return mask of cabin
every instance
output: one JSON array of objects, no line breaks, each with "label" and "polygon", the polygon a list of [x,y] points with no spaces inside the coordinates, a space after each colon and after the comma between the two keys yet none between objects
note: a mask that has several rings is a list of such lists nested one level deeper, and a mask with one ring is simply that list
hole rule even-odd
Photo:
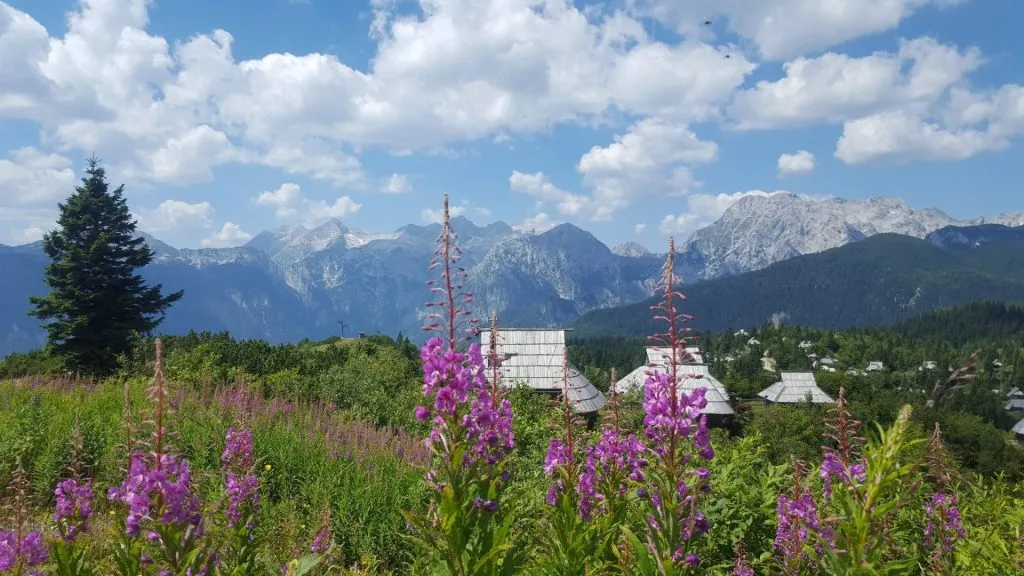
[{"label": "cabin", "polygon": [[[702,355],[697,347],[688,347],[683,358],[677,358],[678,389],[689,393],[700,387],[704,387],[707,404],[700,412],[706,415],[710,426],[723,425],[734,413],[729,401],[729,395],[723,384],[710,374],[708,367],[703,361]],[[647,363],[637,368],[613,384],[617,393],[626,393],[632,390],[642,389],[646,380],[655,371],[666,372],[671,363],[671,349],[666,347],[646,347]]]},{"label": "cabin", "polygon": [[880,372],[885,370],[884,362],[879,361],[870,361],[864,372]]},{"label": "cabin", "polygon": [[1012,431],[1015,435],[1019,443],[1024,443],[1024,419],[1021,419],[1012,429]]},{"label": "cabin", "polygon": [[758,396],[764,399],[766,404],[797,404],[809,401],[815,404],[831,404],[835,401],[817,386],[813,373],[809,372],[781,371],[781,381],[775,383],[759,393]]},{"label": "cabin", "polygon": [[1024,390],[1016,387],[1007,392],[1008,402],[1004,407],[1007,412],[1017,412],[1024,411]]},{"label": "cabin", "polygon": [[[569,363],[567,382],[563,382],[563,360],[565,352],[565,329],[548,329],[544,328],[530,329],[503,328],[498,330],[496,357],[502,383],[508,388],[524,382],[537,392],[560,398],[567,387],[568,400],[574,411],[584,414],[595,413],[606,405],[606,397],[574,366]],[[490,347],[490,328],[481,330],[481,352],[487,364],[488,373],[492,369]]]}]

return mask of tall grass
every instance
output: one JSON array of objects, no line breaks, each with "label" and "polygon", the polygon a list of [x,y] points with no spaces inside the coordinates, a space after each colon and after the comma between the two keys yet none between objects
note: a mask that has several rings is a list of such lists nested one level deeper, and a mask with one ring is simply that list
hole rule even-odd
[{"label": "tall grass", "polygon": [[[418,467],[427,460],[423,444],[399,429],[375,427],[350,418],[326,404],[267,400],[242,383],[214,391],[171,391],[171,401],[175,406],[168,423],[173,447],[191,463],[204,502],[216,502],[222,490],[218,472],[225,433],[231,425],[243,424],[253,430],[263,504],[258,513],[256,538],[263,543],[259,559],[264,569],[275,571],[310,541],[323,510],[329,510],[335,544],[347,564],[364,557],[373,557],[386,566],[400,569],[411,561],[398,536],[406,529],[400,510],[421,508],[425,493]],[[23,379],[0,383],[0,484],[7,485],[19,461],[30,477],[29,497],[37,510],[49,509],[54,500],[53,488],[64,475],[71,456],[71,438],[76,418],[82,431],[82,465],[95,480],[98,494],[122,481],[125,458],[123,413],[126,400],[138,408],[144,405],[147,381],[138,378],[127,382],[78,383],[65,379]],[[98,498],[99,517],[107,517],[107,501]],[[92,532],[100,539],[106,532],[102,527]]]}]

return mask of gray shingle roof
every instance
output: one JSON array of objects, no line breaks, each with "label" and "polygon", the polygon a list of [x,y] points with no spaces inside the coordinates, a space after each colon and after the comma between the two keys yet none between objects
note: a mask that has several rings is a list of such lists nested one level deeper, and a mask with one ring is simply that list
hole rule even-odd
[{"label": "gray shingle roof", "polygon": [[1013,398],[1005,405],[1004,409],[1008,411],[1024,411],[1024,398]]},{"label": "gray shingle roof", "polygon": [[1024,419],[1020,420],[1011,430],[1015,433],[1024,436]]},{"label": "gray shingle roof", "polygon": [[773,384],[757,395],[773,403],[797,403],[804,402],[809,394],[812,403],[824,404],[829,403],[834,403],[834,400],[817,386],[813,373],[809,372],[794,372],[782,371],[781,376],[782,380]]},{"label": "gray shingle roof", "polygon": [[[563,389],[563,356],[565,348],[565,332],[561,329],[499,329],[497,351],[502,360],[500,366],[502,382],[510,387],[520,382],[525,382],[534,389],[540,391],[561,393]],[[596,412],[605,405],[606,400],[602,393],[574,366],[570,364],[567,395],[574,409],[579,412]],[[483,329],[481,333],[481,352],[486,360],[490,353],[490,329]]]},{"label": "gray shingle roof", "polygon": [[[679,389],[689,392],[703,386],[706,390],[705,397],[708,403],[701,413],[726,415],[734,413],[729,401],[729,396],[724,386],[710,374],[707,365],[701,364],[678,364],[677,369],[678,383]],[[653,370],[665,371],[669,363],[666,359],[667,348],[653,347],[646,347],[647,355],[651,365],[640,366],[614,384],[616,391],[620,393],[643,387],[645,382]],[[700,357],[699,351],[695,348],[688,348],[687,353],[693,357]]]}]

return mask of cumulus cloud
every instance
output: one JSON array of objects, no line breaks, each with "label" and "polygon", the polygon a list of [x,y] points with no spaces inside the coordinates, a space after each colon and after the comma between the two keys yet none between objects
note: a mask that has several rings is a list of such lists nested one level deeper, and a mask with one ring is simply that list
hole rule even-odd
[{"label": "cumulus cloud", "polygon": [[58,154],[46,153],[34,147],[25,147],[9,152],[7,159],[0,159],[0,205],[9,206],[50,206],[74,192],[76,178],[69,159]]},{"label": "cumulus cloud", "polygon": [[413,190],[412,186],[407,176],[405,175],[394,173],[385,180],[381,190],[382,193],[387,194],[404,194],[411,193]]},{"label": "cumulus cloud", "polygon": [[194,203],[171,199],[163,202],[153,209],[140,209],[136,211],[139,227],[149,232],[175,231],[185,229],[205,229],[213,226],[212,216],[215,208],[209,202],[205,201]]},{"label": "cumulus cloud", "polygon": [[[449,209],[449,214],[452,219],[459,216],[465,216],[471,218],[487,218],[491,216],[491,210],[483,206],[475,205],[467,200],[463,200],[458,204],[450,204]],[[423,209],[420,214],[421,220],[426,223],[441,223],[443,220],[443,209]]]},{"label": "cumulus cloud", "polygon": [[860,164],[882,160],[892,163],[902,163],[918,160],[963,160],[981,152],[1001,149],[1008,145],[1008,141],[989,132],[973,129],[950,130],[938,125],[899,111],[894,111],[874,115],[848,122],[844,125],[843,132],[837,143],[835,156],[847,164]]},{"label": "cumulus cloud", "polygon": [[540,172],[528,174],[514,171],[508,180],[511,190],[528,195],[536,199],[538,208],[542,208],[547,205],[552,205],[563,215],[579,215],[588,205],[588,199],[581,195],[568,192],[559,188],[550,182],[547,176]]},{"label": "cumulus cloud", "polygon": [[286,182],[274,190],[262,192],[252,200],[257,205],[274,207],[276,217],[283,220],[289,220],[299,218],[312,225],[331,218],[343,218],[358,212],[363,205],[356,202],[348,196],[340,196],[331,205],[322,200],[311,200],[303,195],[300,185],[290,182]]},{"label": "cumulus cloud", "polygon": [[230,222],[225,222],[220,230],[206,238],[202,239],[201,246],[209,248],[219,248],[240,246],[252,239],[253,235],[242,230],[237,224]]},{"label": "cumulus cloud", "polygon": [[547,213],[541,212],[524,219],[524,220],[513,226],[514,229],[522,233],[537,234],[545,232],[562,223],[561,221],[553,220]]},{"label": "cumulus cloud", "polygon": [[185,184],[208,180],[214,167],[227,163],[258,163],[346,185],[364,180],[358,160],[344,151],[371,147],[412,151],[443,148],[449,143],[546,129],[554,123],[600,117],[612,106],[636,114],[659,114],[686,121],[711,117],[755,66],[739,53],[726,61],[723,50],[700,42],[669,45],[649,38],[640,22],[621,13],[596,17],[562,1],[544,3],[462,0],[428,5],[420,16],[401,16],[393,3],[378,3],[375,24],[377,52],[367,73],[348,66],[333,55],[276,53],[238,61],[232,51],[234,36],[219,29],[175,44],[147,31],[149,19],[147,0],[85,0],[69,16],[66,33],[55,37],[29,15],[0,1],[0,25],[6,45],[1,68],[7,81],[0,102],[0,115],[36,120],[61,149],[101,150],[117,166],[158,182]]},{"label": "cumulus cloud", "polygon": [[791,154],[785,152],[779,156],[777,164],[778,170],[778,174],[782,176],[812,172],[815,166],[815,159],[813,154],[805,150],[801,150]]},{"label": "cumulus cloud", "polygon": [[646,228],[646,224],[642,223],[639,223],[634,226],[634,234],[639,235],[643,234]]},{"label": "cumulus cloud", "polygon": [[[343,188],[384,193],[407,193],[412,187],[404,175],[367,174],[359,156],[364,150],[450,155],[469,152],[468,143],[546,133],[558,123],[612,127],[619,136],[582,154],[576,166],[581,181],[552,183],[548,175],[527,167],[513,173],[510,188],[533,198],[535,213],[604,220],[625,206],[651,198],[693,195],[699,187],[694,168],[718,159],[718,146],[697,136],[691,128],[710,121],[741,129],[769,129],[825,122],[844,126],[834,154],[848,164],[891,159],[960,158],[1001,147],[1023,133],[1018,93],[1013,86],[975,91],[966,78],[985,63],[978,49],[951,46],[926,37],[900,41],[893,51],[854,57],[827,50],[855,38],[892,29],[921,8],[959,5],[967,0],[629,0],[621,11],[593,2],[585,6],[562,0],[459,0],[406,2],[371,0],[370,36],[376,48],[368,66],[355,67],[330,54],[270,53],[246,59],[235,57],[233,35],[219,28],[173,43],[149,30],[149,0],[83,0],[69,13],[65,30],[48,30],[30,15],[0,1],[0,118],[35,121],[41,128],[41,143],[63,158],[75,151],[99,152],[119,179],[162,186],[209,182],[224,164],[262,165]],[[268,204],[286,218],[353,213],[361,206],[345,195],[331,202]],[[782,78],[767,78],[737,94],[760,60],[785,61]],[[647,34],[651,18],[684,34],[680,41],[666,42]],[[872,123],[890,117],[905,123],[908,133],[871,135]],[[58,183],[68,166],[31,169]],[[25,175],[0,181],[2,195]],[[14,209],[13,196],[3,195],[4,208]]]},{"label": "cumulus cloud", "polygon": [[785,77],[773,81],[762,80],[755,87],[737,93],[730,108],[730,113],[740,129],[765,129],[803,125],[819,122],[838,123],[893,108],[925,111],[984,62],[977,48],[960,49],[926,37],[913,40],[901,40],[897,53],[878,52],[859,58],[832,52],[813,58],[797,58],[784,64]]},{"label": "cumulus cloud", "polygon": [[624,134],[615,136],[614,141],[606,146],[594,146],[580,158],[576,168],[591,191],[587,195],[566,191],[554,185],[545,174],[539,172],[530,174],[514,171],[510,179],[510,189],[527,194],[537,199],[537,208],[542,209],[550,205],[566,216],[581,216],[594,220],[608,220],[619,210],[639,200],[684,195],[700,185],[691,172],[690,165],[710,163],[717,159],[718,147],[714,142],[700,140],[686,125],[657,118],[648,118],[631,125]]},{"label": "cumulus cloud", "polygon": [[[439,224],[443,222],[443,210],[439,209],[423,209],[421,212],[421,220],[426,223],[431,224]],[[463,206],[449,206],[449,217],[454,218],[463,215],[467,209]]]},{"label": "cumulus cloud", "polygon": [[[925,6],[952,7],[968,0],[831,0],[824,2],[817,0],[674,0],[631,0],[634,11],[651,16],[685,35],[711,39],[720,27],[726,27],[734,33],[753,42],[763,58],[770,60],[784,60],[809,52],[828,48],[862,36],[895,29],[899,23]],[[702,24],[707,17],[716,21],[711,29]]]}]

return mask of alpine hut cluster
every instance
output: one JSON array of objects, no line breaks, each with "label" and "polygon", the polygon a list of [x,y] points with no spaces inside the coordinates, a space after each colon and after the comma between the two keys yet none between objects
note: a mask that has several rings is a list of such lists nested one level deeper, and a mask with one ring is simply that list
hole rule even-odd
[{"label": "alpine hut cluster", "polygon": [[[708,416],[708,424],[717,425],[734,414],[727,391],[720,381],[711,375],[700,351],[695,347],[687,347],[684,352],[676,357],[676,370],[679,389],[691,394],[693,390],[702,387],[706,389],[705,396],[707,404],[700,412]],[[642,387],[649,376],[655,370],[669,374],[668,369],[672,362],[672,350],[668,347],[646,347],[647,363],[637,368],[614,384],[616,392],[623,393]]]},{"label": "alpine hut cluster", "polygon": [[572,408],[578,413],[593,413],[605,406],[606,398],[575,366],[569,364],[567,383],[563,383],[563,365],[565,350],[565,329],[524,329],[506,328],[497,330],[495,354],[491,355],[491,329],[481,329],[481,352],[490,371],[492,361],[496,360],[502,383],[506,386],[513,386],[524,382],[536,391],[555,396],[562,394],[564,386],[568,388],[567,395]]}]

